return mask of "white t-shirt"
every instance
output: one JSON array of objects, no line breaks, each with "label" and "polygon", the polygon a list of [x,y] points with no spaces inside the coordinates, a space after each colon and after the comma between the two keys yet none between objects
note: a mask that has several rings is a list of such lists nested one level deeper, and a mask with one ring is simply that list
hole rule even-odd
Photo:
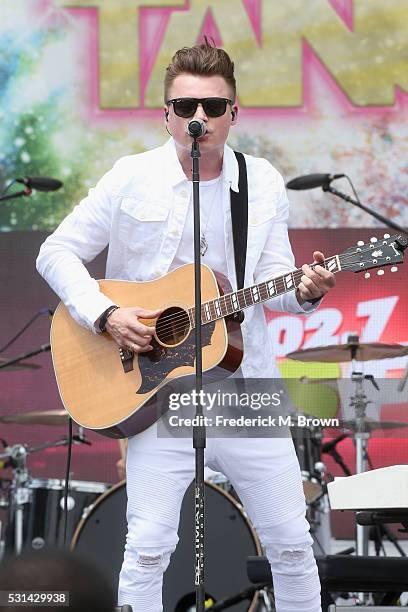
[{"label": "white t-shirt", "polygon": [[[220,176],[212,180],[200,182],[200,216],[201,236],[204,237],[207,244],[207,249],[205,253],[201,258],[201,261],[212,269],[219,272],[227,276],[227,263],[225,249],[224,222],[224,216],[222,208],[222,174]],[[170,270],[176,269],[182,265],[194,261],[193,232],[193,205],[192,184],[190,181],[190,200],[181,239],[177,251],[170,267]]]}]

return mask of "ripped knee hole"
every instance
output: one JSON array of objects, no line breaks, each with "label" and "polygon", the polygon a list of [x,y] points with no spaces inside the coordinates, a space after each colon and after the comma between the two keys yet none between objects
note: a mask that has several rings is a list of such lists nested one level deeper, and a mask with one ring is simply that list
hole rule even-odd
[{"label": "ripped knee hole", "polygon": [[139,555],[136,561],[137,565],[144,567],[159,566],[163,557],[160,555]]},{"label": "ripped knee hole", "polygon": [[296,549],[294,550],[286,550],[282,552],[280,556],[282,561],[285,561],[291,563],[297,563],[302,561],[305,559],[307,552],[308,551],[300,549]]}]

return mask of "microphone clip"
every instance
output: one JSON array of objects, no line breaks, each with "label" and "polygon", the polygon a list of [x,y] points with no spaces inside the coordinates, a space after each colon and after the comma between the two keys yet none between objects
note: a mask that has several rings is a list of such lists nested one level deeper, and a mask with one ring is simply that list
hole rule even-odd
[{"label": "microphone clip", "polygon": [[201,119],[194,119],[189,121],[186,127],[186,133],[196,140],[200,137],[205,135],[207,128],[205,122]]}]

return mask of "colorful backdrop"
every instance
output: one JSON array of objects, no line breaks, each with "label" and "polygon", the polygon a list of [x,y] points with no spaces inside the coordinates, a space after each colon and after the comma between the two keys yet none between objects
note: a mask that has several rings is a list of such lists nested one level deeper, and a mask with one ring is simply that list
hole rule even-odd
[{"label": "colorful backdrop", "polygon": [[[158,145],[166,139],[162,110],[163,72],[176,48],[194,44],[205,33],[224,46],[235,60],[241,113],[239,125],[232,131],[231,143],[241,149],[270,159],[288,177],[313,171],[350,173],[364,202],[403,224],[408,192],[408,107],[407,103],[408,75],[408,4],[402,0],[300,0],[219,0],[26,0],[22,2],[2,0],[0,12],[0,182],[16,176],[37,173],[58,175],[66,184],[57,197],[37,195],[28,203],[15,202],[0,208],[0,226],[3,230],[52,229],[96,180],[119,156]],[[292,227],[371,226],[375,222],[365,214],[318,191],[293,195]]]},{"label": "colorful backdrop", "polygon": [[[404,226],[408,226],[408,3],[402,0],[172,0],[2,0],[0,7],[0,190],[16,176],[47,175],[63,180],[65,188],[53,194],[34,193],[31,197],[0,204],[1,301],[0,342],[1,347],[41,308],[56,306],[56,298],[35,272],[34,260],[41,241],[119,156],[159,145],[167,139],[163,121],[162,83],[164,70],[176,48],[196,43],[205,33],[228,50],[236,62],[240,115],[238,125],[231,132],[230,144],[241,150],[268,158],[287,179],[310,172],[348,173],[364,203]],[[363,340],[408,343],[407,265],[395,273],[365,281],[354,275],[339,275],[338,285],[317,313],[306,319],[282,314],[270,316],[269,332],[285,374],[292,376],[349,376],[349,366],[319,366],[289,365],[284,355],[302,347],[343,343],[349,331],[358,332]],[[318,189],[291,193],[291,238],[299,264],[309,260],[315,247],[331,254],[384,231],[372,217]],[[0,414],[61,407],[48,353],[34,359],[42,369],[30,372],[0,372]],[[94,446],[75,448],[73,470],[76,478],[109,481],[117,479],[114,464],[118,455],[117,444],[91,434]],[[1,436],[10,443],[23,442],[32,445],[63,435],[64,431],[56,428],[1,426]],[[49,320],[42,315],[4,355],[10,357],[38,347],[48,341]],[[56,449],[30,456],[30,467],[37,476],[63,477],[65,451]],[[408,461],[406,440],[376,440],[372,451],[375,466]],[[400,376],[408,360],[400,358],[364,364],[365,371],[381,378]],[[407,418],[401,404],[384,406],[383,418]],[[91,268],[96,275],[103,275],[103,254]],[[351,464],[354,458],[351,442],[342,443]],[[347,182],[335,185],[347,192]]]}]

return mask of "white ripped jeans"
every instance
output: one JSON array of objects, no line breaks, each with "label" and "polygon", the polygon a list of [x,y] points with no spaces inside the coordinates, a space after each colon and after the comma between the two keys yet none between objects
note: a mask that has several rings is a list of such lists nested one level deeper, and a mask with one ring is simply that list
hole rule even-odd
[{"label": "white ripped jeans", "polygon": [[[309,533],[309,525],[305,517],[305,503],[298,461],[291,438],[208,438],[205,454],[207,466],[226,475],[233,484],[253,524],[264,547],[272,569],[277,612],[321,612],[319,578],[311,547],[312,539]],[[127,460],[128,530],[124,559],[119,582],[119,605],[130,604],[135,612],[162,612],[162,578],[178,541],[177,533],[181,503],[185,492],[194,477],[194,452],[191,439],[158,438],[156,425],[129,440]]]}]

